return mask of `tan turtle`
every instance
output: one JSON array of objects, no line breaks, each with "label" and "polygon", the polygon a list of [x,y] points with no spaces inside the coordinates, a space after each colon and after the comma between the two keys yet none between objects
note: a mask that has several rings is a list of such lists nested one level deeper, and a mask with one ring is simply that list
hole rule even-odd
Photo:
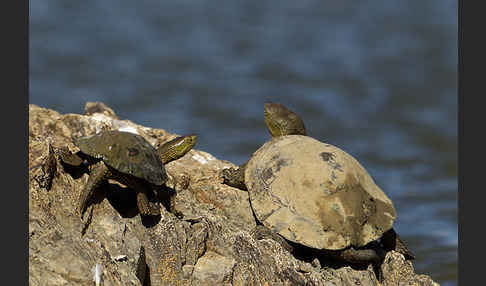
[{"label": "tan turtle", "polygon": [[[396,213],[393,203],[377,185],[360,163],[349,154],[335,146],[321,142],[305,135],[305,129],[300,118],[281,104],[265,103],[265,121],[273,138],[254,153],[249,161],[237,169],[228,169],[223,172],[224,183],[248,190],[252,209],[259,222],[288,241],[314,249],[349,262],[365,263],[382,261],[385,251],[395,249],[409,258],[415,257],[401,241],[392,228]],[[281,114],[288,114],[283,120]],[[296,116],[288,116],[289,112]],[[291,133],[301,135],[287,135]]]}]

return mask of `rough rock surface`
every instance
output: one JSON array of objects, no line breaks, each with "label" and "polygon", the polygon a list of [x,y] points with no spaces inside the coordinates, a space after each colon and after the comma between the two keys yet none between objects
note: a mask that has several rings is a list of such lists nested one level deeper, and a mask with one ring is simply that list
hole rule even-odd
[{"label": "rough rock surface", "polygon": [[[78,151],[72,142],[72,138],[94,134],[102,130],[122,130],[138,133],[156,147],[177,136],[160,129],[154,129],[138,125],[126,120],[120,120],[110,108],[101,103],[87,103],[86,115],[74,114],[63,114],[33,105],[29,105],[29,285],[95,285],[94,276],[98,276],[103,285],[437,285],[429,276],[415,274],[412,263],[396,252],[389,252],[381,266],[383,281],[379,284],[372,266],[339,265],[326,259],[292,254],[279,243],[274,240],[253,235],[256,224],[248,199],[248,193],[222,184],[219,174],[222,169],[235,166],[229,162],[216,159],[210,154],[196,149],[191,151],[182,158],[166,165],[168,176],[167,191],[175,194],[174,213],[168,213],[162,205],[160,219],[152,222],[142,221],[138,213],[134,191],[114,181],[100,187],[90,211],[82,221],[76,210],[79,195],[88,178],[88,174],[64,166],[56,155],[57,148],[63,147],[73,151]],[[145,249],[145,255],[141,256],[141,246]],[[147,273],[142,277],[136,273]]]}]

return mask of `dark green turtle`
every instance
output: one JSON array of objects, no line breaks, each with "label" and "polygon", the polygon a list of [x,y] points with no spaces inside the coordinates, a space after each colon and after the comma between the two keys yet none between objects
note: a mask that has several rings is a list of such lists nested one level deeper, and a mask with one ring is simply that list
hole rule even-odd
[{"label": "dark green turtle", "polygon": [[74,143],[81,151],[73,154],[64,150],[59,153],[62,161],[68,165],[77,166],[87,163],[90,174],[88,181],[79,198],[79,211],[82,217],[96,188],[109,179],[113,179],[131,188],[137,192],[137,205],[142,216],[152,216],[161,214],[158,205],[149,203],[149,195],[167,181],[167,174],[163,165],[181,157],[194,147],[197,137],[192,135],[178,137],[160,146],[157,150],[141,136],[133,133],[120,131],[105,131],[94,135],[75,139]]},{"label": "dark green turtle", "polygon": [[406,247],[392,228],[396,213],[392,202],[376,184],[363,167],[353,157],[337,147],[319,141],[307,136],[302,120],[294,113],[278,103],[265,103],[265,122],[273,138],[256,151],[248,162],[236,169],[225,169],[222,174],[225,184],[248,190],[252,209],[259,223],[296,245],[300,245],[344,261],[355,263],[376,263],[382,260],[386,251],[394,249],[404,254],[406,258],[413,260],[414,256]]}]

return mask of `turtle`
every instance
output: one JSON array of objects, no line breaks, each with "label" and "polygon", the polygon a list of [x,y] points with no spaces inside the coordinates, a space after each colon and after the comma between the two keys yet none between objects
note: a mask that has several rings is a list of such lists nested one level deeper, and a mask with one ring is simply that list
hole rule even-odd
[{"label": "turtle", "polygon": [[[376,265],[382,261],[386,252],[393,249],[403,254],[406,259],[415,259],[414,255],[401,240],[392,227],[397,214],[392,202],[374,181],[365,169],[354,157],[337,147],[306,135],[304,124],[300,117],[280,103],[266,102],[265,107],[265,122],[272,138],[257,150],[248,161],[236,169],[224,169],[222,173],[223,183],[248,191],[251,207],[259,225],[279,235],[294,246],[310,249],[346,262],[355,263],[372,263]],[[292,251],[293,247],[285,242],[284,248]]]},{"label": "turtle", "polygon": [[158,187],[164,185],[167,179],[167,175],[164,165],[183,156],[195,146],[197,138],[195,134],[180,136],[165,143],[156,149],[140,135],[129,132],[114,130],[107,130],[96,134],[75,139],[73,143],[81,150],[75,154],[63,149],[58,151],[62,162],[71,166],[87,166],[89,173],[88,181],[80,195],[79,200],[78,211],[82,217],[97,187],[109,179],[113,179],[136,191],[137,195],[137,205],[141,216],[156,216],[161,214],[158,205],[149,203],[149,195],[157,191]]}]

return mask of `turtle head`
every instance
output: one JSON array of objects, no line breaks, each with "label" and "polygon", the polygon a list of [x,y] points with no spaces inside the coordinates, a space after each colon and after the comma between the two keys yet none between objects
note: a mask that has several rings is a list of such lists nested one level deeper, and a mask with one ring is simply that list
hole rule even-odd
[{"label": "turtle head", "polygon": [[272,137],[282,136],[287,135],[306,135],[305,127],[303,122],[301,118],[296,114],[287,108],[283,105],[279,103],[269,102],[264,103],[264,112],[265,122],[270,133]]},{"label": "turtle head", "polygon": [[171,161],[179,159],[192,149],[195,145],[197,140],[197,135],[193,134],[188,134],[190,135],[180,136],[167,142],[160,146],[157,150],[161,158],[163,165]]},{"label": "turtle head", "polygon": [[182,139],[181,140],[183,141],[182,146],[184,154],[186,153],[194,147],[197,141],[197,135],[195,134],[188,134],[190,135],[182,136],[181,135]]}]

